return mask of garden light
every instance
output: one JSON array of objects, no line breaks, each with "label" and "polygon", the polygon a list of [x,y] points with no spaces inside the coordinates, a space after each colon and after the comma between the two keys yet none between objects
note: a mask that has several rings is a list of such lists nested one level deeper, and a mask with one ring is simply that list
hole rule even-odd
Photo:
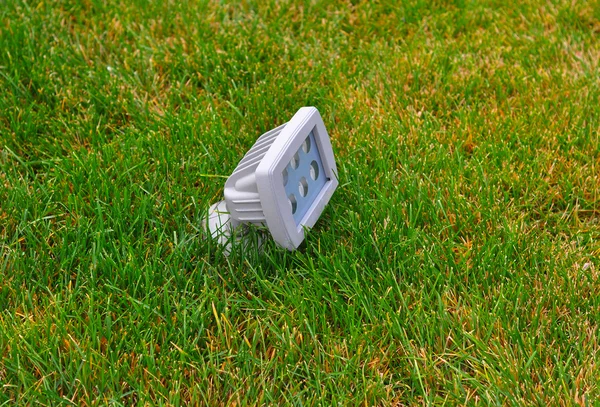
[{"label": "garden light", "polygon": [[266,226],[276,243],[281,246],[290,250],[296,249],[304,239],[305,228],[313,227],[338,185],[336,164],[330,140],[321,117],[317,109],[313,107],[302,107],[290,121],[260,136],[243,158],[225,183],[224,194],[225,199],[211,206],[208,218],[208,227],[211,235],[224,245],[230,245],[232,234],[242,226],[250,224]]}]

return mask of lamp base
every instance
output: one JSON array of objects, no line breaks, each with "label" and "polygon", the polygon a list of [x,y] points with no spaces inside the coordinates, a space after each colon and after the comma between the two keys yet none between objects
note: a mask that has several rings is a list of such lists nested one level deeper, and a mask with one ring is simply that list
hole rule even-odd
[{"label": "lamp base", "polygon": [[231,244],[231,236],[232,232],[231,219],[229,212],[227,209],[226,202],[223,200],[214,204],[209,207],[207,216],[204,223],[206,230],[213,239],[217,240],[219,244],[224,245],[229,251]]},{"label": "lamp base", "polygon": [[225,199],[210,206],[207,212],[207,216],[203,220],[204,231],[225,248],[223,252],[227,257],[231,252],[233,244],[238,245],[240,242],[244,251],[254,248],[256,250],[260,250],[262,245],[262,237],[258,234],[254,234],[257,239],[250,239],[248,232],[248,226],[239,222],[232,218],[226,204]]}]

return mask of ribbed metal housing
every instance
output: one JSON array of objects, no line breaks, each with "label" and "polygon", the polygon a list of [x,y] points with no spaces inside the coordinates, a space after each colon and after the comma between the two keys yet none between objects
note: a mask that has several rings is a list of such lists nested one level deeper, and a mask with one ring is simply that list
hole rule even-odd
[{"label": "ribbed metal housing", "polygon": [[260,136],[255,143],[239,163],[234,171],[225,183],[224,194],[226,204],[232,220],[243,223],[265,224],[265,217],[257,186],[255,173],[256,169],[267,152],[279,134],[286,124],[284,124]]}]

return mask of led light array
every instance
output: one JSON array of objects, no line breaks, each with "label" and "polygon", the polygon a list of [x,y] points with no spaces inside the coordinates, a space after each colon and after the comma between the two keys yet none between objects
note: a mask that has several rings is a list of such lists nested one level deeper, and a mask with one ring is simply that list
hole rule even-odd
[{"label": "led light array", "polygon": [[303,217],[310,208],[310,206],[319,192],[325,185],[327,181],[324,175],[323,164],[318,150],[313,132],[311,131],[298,150],[283,171],[283,182],[290,206],[291,211],[295,222],[299,224]]}]

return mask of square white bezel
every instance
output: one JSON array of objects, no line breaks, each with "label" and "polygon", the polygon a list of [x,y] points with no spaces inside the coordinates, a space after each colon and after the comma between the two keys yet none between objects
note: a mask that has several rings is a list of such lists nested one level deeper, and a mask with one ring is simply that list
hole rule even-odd
[{"label": "square white bezel", "polygon": [[[256,169],[256,181],[267,225],[274,239],[278,244],[291,250],[297,248],[304,239],[304,227],[313,227],[332,195],[338,184],[336,165],[330,140],[321,116],[315,107],[302,107],[285,126],[265,155]],[[301,220],[297,225],[291,211],[283,180],[283,171],[312,130],[323,165],[324,175],[328,179]]]}]

